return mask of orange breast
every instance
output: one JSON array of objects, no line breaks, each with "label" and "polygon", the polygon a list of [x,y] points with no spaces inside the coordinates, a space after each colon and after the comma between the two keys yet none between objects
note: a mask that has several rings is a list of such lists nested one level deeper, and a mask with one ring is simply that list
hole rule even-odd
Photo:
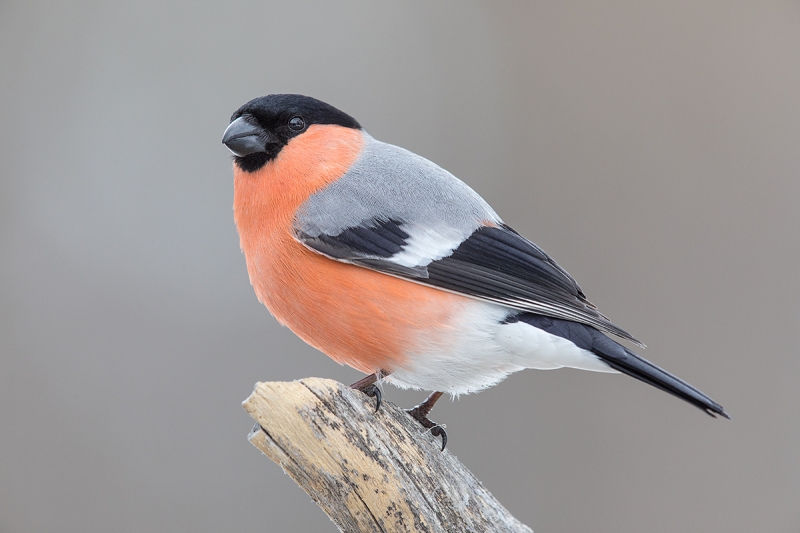
[{"label": "orange breast", "polygon": [[312,194],[343,175],[357,158],[363,144],[363,132],[338,126],[315,125],[302,135],[292,139],[275,160],[257,172],[249,174],[234,168],[235,180],[234,214],[251,281],[259,299],[281,323],[289,327],[304,340],[336,360],[366,373],[396,368],[404,364],[407,353],[416,351],[419,344],[439,337],[462,307],[465,298],[362,268],[334,261],[309,250],[295,239],[292,232],[293,217],[298,207]]}]

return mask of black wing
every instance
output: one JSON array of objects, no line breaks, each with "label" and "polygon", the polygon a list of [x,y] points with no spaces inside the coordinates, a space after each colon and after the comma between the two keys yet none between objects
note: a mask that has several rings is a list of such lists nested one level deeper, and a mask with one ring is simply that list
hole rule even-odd
[{"label": "black wing", "polygon": [[297,238],[311,249],[334,259],[355,264],[423,284],[542,315],[575,321],[621,337],[642,346],[641,342],[611,322],[590,303],[574,279],[540,248],[506,226],[481,226],[445,256],[420,266],[406,266],[392,260],[409,245],[411,230],[406,231],[402,220],[382,220],[347,229],[336,235],[323,234],[313,237],[299,233]]}]

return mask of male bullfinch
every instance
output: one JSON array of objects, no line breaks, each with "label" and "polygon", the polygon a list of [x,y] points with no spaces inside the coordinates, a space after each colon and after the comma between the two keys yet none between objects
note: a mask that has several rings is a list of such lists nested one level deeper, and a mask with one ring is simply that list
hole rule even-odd
[{"label": "male bullfinch", "polygon": [[548,369],[567,367],[603,372],[622,372],[670,393],[708,412],[728,417],[722,407],[693,386],[645,360],[606,335],[611,334],[643,347],[639,341],[611,322],[588,301],[576,281],[543,250],[510,228],[476,192],[441,167],[407,150],[373,139],[354,118],[323,102],[302,95],[279,94],[253,99],[234,113],[222,141],[234,155],[234,215],[251,282],[258,298],[281,324],[336,361],[370,375],[353,386],[381,399],[373,383],[382,378],[400,387],[436,391],[410,414],[446,441],[445,432],[426,417],[441,393],[466,394],[497,384],[511,373],[527,368]]}]

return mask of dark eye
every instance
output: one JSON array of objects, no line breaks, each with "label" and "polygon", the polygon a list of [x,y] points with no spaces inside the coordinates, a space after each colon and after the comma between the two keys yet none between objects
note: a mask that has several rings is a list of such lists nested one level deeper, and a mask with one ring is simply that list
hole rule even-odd
[{"label": "dark eye", "polygon": [[295,116],[290,119],[288,123],[289,128],[294,131],[300,131],[304,129],[306,125],[304,120],[300,116]]}]

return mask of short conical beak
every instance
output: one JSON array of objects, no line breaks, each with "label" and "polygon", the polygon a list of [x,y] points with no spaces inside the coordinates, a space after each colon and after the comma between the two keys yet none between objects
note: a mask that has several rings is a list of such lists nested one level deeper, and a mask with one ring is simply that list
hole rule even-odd
[{"label": "short conical beak", "polygon": [[247,116],[242,116],[233,121],[226,129],[223,136],[222,141],[235,156],[243,157],[255,153],[266,152],[266,147],[270,142],[274,142],[273,136],[256,124],[250,121]]}]

